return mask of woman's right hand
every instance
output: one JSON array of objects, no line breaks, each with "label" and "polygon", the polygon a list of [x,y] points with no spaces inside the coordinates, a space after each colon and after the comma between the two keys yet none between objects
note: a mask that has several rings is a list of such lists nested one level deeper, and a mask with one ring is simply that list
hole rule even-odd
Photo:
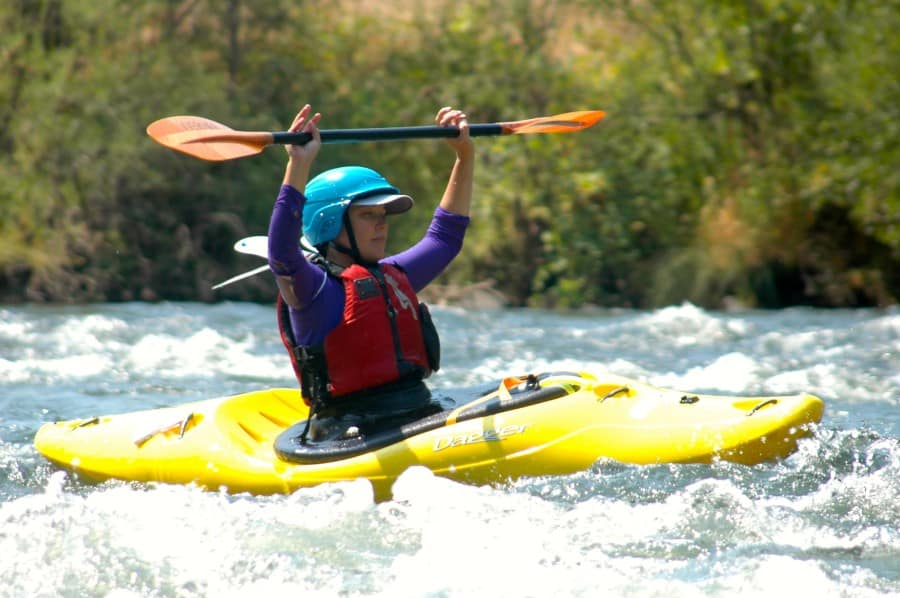
[{"label": "woman's right hand", "polygon": [[312,109],[310,105],[306,104],[295,117],[292,124],[288,130],[290,132],[307,132],[312,135],[312,139],[304,145],[285,145],[289,158],[284,180],[284,184],[289,184],[301,191],[304,189],[313,162],[321,146],[321,139],[317,125],[322,116],[319,112],[310,116]]}]

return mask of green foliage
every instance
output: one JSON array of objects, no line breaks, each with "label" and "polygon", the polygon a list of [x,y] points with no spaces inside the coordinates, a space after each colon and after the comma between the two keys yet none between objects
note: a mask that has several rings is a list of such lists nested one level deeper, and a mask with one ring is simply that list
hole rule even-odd
[{"label": "green foliage", "polygon": [[[462,106],[477,123],[593,108],[607,109],[608,120],[583,134],[480,139],[473,220],[464,251],[444,279],[462,283],[492,278],[513,304],[569,307],[587,304],[649,306],[684,301],[718,307],[727,296],[753,306],[891,304],[900,292],[900,198],[898,194],[898,8],[892,3],[859,3],[851,0],[635,1],[449,0],[340,1],[102,0],[86,4],[52,0],[16,0],[0,4],[0,145],[7,159],[0,163],[0,296],[1,300],[272,299],[272,280],[259,276],[214,294],[210,285],[259,263],[233,253],[230,245],[241,236],[264,233],[286,159],[277,147],[251,159],[215,165],[194,160],[152,144],[143,128],[157,118],[177,113],[205,115],[242,129],[282,130],[305,101],[323,112],[323,128],[428,124],[440,105]],[[391,226],[394,250],[420,237],[452,166],[452,153],[442,142],[417,142],[329,146],[320,153],[317,169],[355,162],[375,167],[416,198],[420,207]]]},{"label": "green foliage", "polygon": [[642,108],[634,120],[661,120],[654,130],[634,138],[634,144],[646,146],[650,169],[627,168],[625,186],[638,183],[649,174],[663,220],[689,219],[689,231],[652,222],[649,230],[680,233],[683,239],[666,238],[654,252],[657,263],[651,275],[642,274],[645,304],[661,304],[685,299],[714,306],[725,296],[734,295],[746,303],[773,306],[801,303],[849,305],[893,302],[897,291],[897,245],[890,222],[896,219],[896,103],[887,99],[896,95],[897,51],[890,33],[898,24],[897,8],[837,1],[813,3],[785,0],[764,2],[607,2],[604,6],[633,27],[631,51],[614,60],[626,76],[618,82],[630,89],[623,94]]}]

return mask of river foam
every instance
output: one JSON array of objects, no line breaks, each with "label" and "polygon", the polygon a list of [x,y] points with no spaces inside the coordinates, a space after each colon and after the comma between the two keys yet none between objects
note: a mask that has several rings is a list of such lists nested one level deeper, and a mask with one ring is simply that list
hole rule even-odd
[{"label": "river foam", "polygon": [[169,405],[263,387],[295,384],[268,305],[120,304],[116,305],[0,308],[0,596],[193,596],[197,595],[424,596],[520,595],[525,596],[753,596],[801,593],[819,596],[900,596],[900,540],[896,512],[900,494],[900,315],[895,311],[807,310],[719,313],[684,305],[652,311],[605,310],[571,313],[524,310],[473,311],[437,307],[433,312],[444,343],[444,368],[429,381],[436,387],[472,384],[536,370],[602,370],[684,390],[731,394],[811,392],[826,400],[825,419],[788,459],[751,467],[729,463],[633,466],[602,459],[589,470],[566,476],[528,478],[484,487],[461,485],[414,467],[399,478],[391,500],[377,502],[367,481],[328,484],[280,496],[230,495],[189,487],[113,482],[91,484],[53,468],[30,445],[35,431],[45,421]]}]

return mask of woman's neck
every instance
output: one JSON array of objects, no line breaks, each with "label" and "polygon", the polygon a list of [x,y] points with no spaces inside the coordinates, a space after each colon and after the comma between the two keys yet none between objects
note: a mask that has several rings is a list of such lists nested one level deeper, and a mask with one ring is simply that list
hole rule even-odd
[{"label": "woman's neck", "polygon": [[348,267],[355,263],[355,262],[351,256],[339,250],[330,245],[326,254],[326,260],[344,267]]}]

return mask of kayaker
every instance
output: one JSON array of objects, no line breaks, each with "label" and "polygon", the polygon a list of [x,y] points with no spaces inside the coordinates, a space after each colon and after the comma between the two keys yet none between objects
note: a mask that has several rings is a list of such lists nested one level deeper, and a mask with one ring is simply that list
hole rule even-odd
[{"label": "kayaker", "polygon": [[[439,410],[423,380],[439,367],[439,341],[426,307],[415,296],[450,264],[461,249],[469,219],[475,154],[465,113],[451,107],[440,108],[434,120],[441,126],[458,126],[461,135],[446,140],[457,155],[446,188],[424,238],[401,253],[385,256],[390,216],[410,210],[414,202],[375,171],[358,165],[330,169],[307,181],[321,144],[317,126],[322,116],[306,104],[297,114],[289,130],[309,132],[314,138],[307,145],[286,145],[288,160],[283,182],[272,212],[268,236],[269,263],[279,287],[279,326],[311,414],[304,438],[316,441],[352,437],[401,424]],[[306,257],[298,243],[302,233],[304,240],[317,250]]]}]

